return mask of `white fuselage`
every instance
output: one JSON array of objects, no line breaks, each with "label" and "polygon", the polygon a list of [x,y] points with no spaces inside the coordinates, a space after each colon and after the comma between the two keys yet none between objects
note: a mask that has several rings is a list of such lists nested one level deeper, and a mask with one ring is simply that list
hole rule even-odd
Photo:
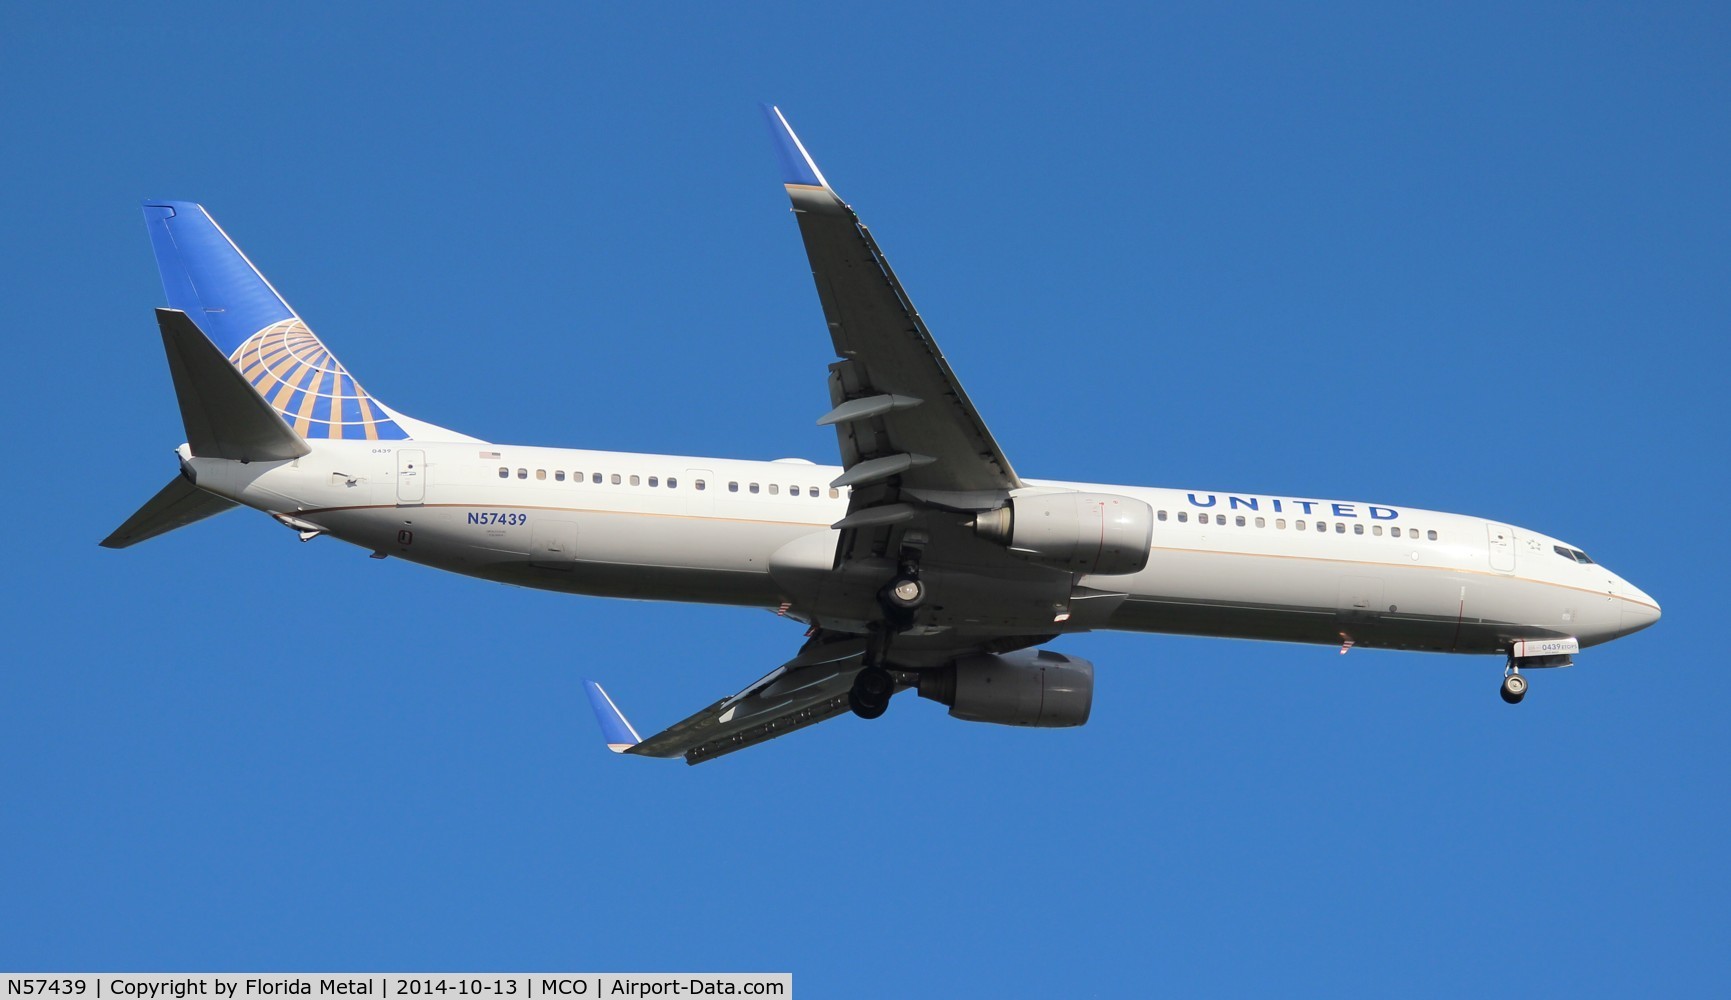
[{"label": "white fuselage", "polygon": [[[822,571],[835,551],[833,525],[847,513],[848,496],[827,486],[842,470],[795,460],[763,462],[465,443],[316,441],[312,453],[292,462],[241,463],[191,457],[183,446],[182,462],[203,489],[374,551],[450,571],[538,588],[604,596],[781,608],[798,617],[803,599],[786,568]],[[1546,535],[1472,517],[1387,505],[1230,493],[1030,481],[1031,485],[1117,494],[1144,500],[1157,512],[1150,560],[1138,574],[1076,578],[1076,614],[994,624],[999,630],[1061,632],[1101,628],[1468,653],[1506,652],[1513,639],[1577,638],[1583,647],[1635,631],[1659,617],[1656,602],[1609,570],[1559,553],[1569,547]]]}]

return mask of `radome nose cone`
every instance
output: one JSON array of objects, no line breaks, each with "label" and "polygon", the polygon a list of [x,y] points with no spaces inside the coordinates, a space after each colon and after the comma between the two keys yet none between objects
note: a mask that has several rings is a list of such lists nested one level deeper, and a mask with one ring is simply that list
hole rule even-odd
[{"label": "radome nose cone", "polygon": [[1661,610],[1656,601],[1644,593],[1631,588],[1632,593],[1626,596],[1622,602],[1622,634],[1626,635],[1646,628],[1657,622],[1661,616]]}]

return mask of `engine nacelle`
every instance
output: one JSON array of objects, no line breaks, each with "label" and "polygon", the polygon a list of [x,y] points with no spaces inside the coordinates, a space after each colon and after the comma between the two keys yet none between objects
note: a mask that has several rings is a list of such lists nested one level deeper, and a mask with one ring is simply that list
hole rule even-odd
[{"label": "engine nacelle", "polygon": [[1089,719],[1093,694],[1093,664],[1089,661],[1046,650],[1024,650],[1006,654],[979,654],[963,657],[946,667],[919,673],[918,695],[950,706],[950,715],[963,720],[1009,725],[1048,728],[1081,726]]},{"label": "engine nacelle", "polygon": [[1067,492],[1013,497],[1007,506],[977,515],[973,525],[977,534],[1009,548],[1013,553],[1038,563],[1079,573],[1114,575],[1140,572],[1147,564],[1150,555],[1154,521],[1153,509],[1143,501],[1119,495]]}]

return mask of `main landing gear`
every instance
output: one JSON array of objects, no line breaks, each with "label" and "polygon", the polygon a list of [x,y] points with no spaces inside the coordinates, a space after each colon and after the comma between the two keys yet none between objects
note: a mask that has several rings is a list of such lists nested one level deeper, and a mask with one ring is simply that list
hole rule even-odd
[{"label": "main landing gear", "polygon": [[1509,704],[1518,704],[1525,697],[1528,685],[1526,679],[1520,675],[1517,668],[1511,663],[1506,669],[1500,692],[1502,700]]},{"label": "main landing gear", "polygon": [[884,665],[893,636],[912,628],[919,609],[924,605],[928,592],[919,574],[917,545],[903,549],[897,573],[878,593],[878,600],[884,615],[882,622],[869,635],[864,666],[856,676],[848,697],[851,710],[862,719],[874,719],[883,715],[897,688],[897,681]]},{"label": "main landing gear", "polygon": [[902,563],[895,577],[879,591],[878,599],[891,632],[904,632],[913,625],[916,614],[926,601],[927,589],[920,577],[917,563],[909,560]]},{"label": "main landing gear", "polygon": [[882,598],[886,605],[899,610],[911,611],[916,610],[923,604],[925,596],[925,587],[916,575],[902,575],[893,580],[883,591]]},{"label": "main landing gear", "polygon": [[890,672],[879,665],[871,665],[864,668],[857,674],[849,694],[849,705],[854,713],[864,719],[875,719],[884,714],[896,689],[896,682]]}]

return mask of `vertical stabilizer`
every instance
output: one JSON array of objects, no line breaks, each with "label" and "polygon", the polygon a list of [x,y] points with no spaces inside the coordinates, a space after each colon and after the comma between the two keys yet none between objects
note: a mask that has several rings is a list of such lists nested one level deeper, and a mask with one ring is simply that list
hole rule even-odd
[{"label": "vertical stabilizer", "polygon": [[190,202],[146,202],[143,211],[169,305],[188,317],[300,437],[310,440],[473,439],[399,415],[368,394],[201,206]]}]

